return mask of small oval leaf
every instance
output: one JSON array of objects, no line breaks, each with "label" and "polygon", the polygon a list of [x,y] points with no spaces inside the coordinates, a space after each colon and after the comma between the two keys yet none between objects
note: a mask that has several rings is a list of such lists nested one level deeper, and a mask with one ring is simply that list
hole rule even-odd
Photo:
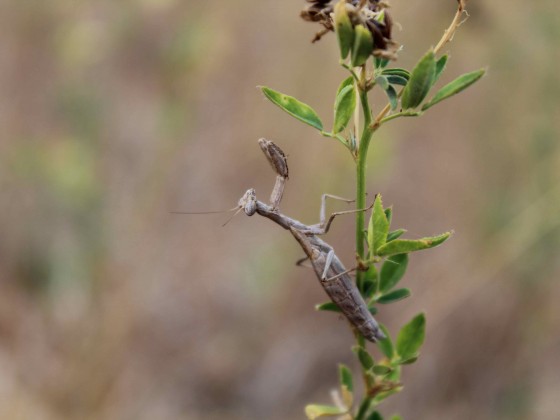
[{"label": "small oval leaf", "polygon": [[401,76],[394,75],[391,75],[387,76],[387,79],[390,84],[398,85],[402,86],[406,86],[406,85],[408,81],[407,79]]},{"label": "small oval leaf", "polygon": [[346,59],[352,48],[354,43],[354,30],[346,9],[346,2],[338,2],[334,7],[334,24],[342,59]]},{"label": "small oval leaf", "polygon": [[404,110],[411,108],[414,108],[420,105],[427,95],[432,85],[435,75],[436,65],[435,56],[433,50],[430,50],[417,64],[413,70],[409,81],[403,92],[401,103]]},{"label": "small oval leaf", "polygon": [[334,406],[320,405],[312,405],[307,405],[305,408],[305,413],[308,419],[313,420],[324,417],[329,417],[341,415],[346,413],[346,410]]},{"label": "small oval leaf", "polygon": [[434,105],[450,97],[461,92],[473,84],[481,78],[485,73],[485,69],[474,71],[463,75],[446,85],[438,91],[432,99],[422,107],[423,112],[428,109]]},{"label": "small oval leaf", "polygon": [[342,387],[346,387],[350,392],[353,392],[353,381],[352,374],[350,370],[346,365],[340,363],[339,368],[339,380]]},{"label": "small oval leaf", "polygon": [[402,361],[406,361],[417,356],[420,348],[424,341],[426,324],[425,315],[422,313],[415,317],[401,329],[397,338],[396,349],[399,356]]},{"label": "small oval leaf", "polygon": [[301,121],[319,130],[323,130],[323,124],[316,112],[308,105],[290,96],[281,93],[267,87],[260,87],[265,96],[272,102],[289,114]]},{"label": "small oval leaf", "polygon": [[356,92],[353,85],[350,85],[343,88],[341,92],[337,96],[335,104],[335,113],[333,129],[333,133],[336,134],[344,130],[352,118],[356,105]]},{"label": "small oval leaf", "polygon": [[365,348],[359,346],[355,346],[353,349],[355,353],[356,353],[361,364],[364,370],[369,370],[375,365],[373,357],[369,354]]},{"label": "small oval leaf", "polygon": [[404,229],[399,229],[394,231],[389,232],[389,233],[387,237],[387,242],[393,241],[393,240],[397,239],[405,233],[408,231]]},{"label": "small oval leaf", "polygon": [[433,84],[435,84],[440,77],[444,70],[445,70],[447,61],[448,59],[448,55],[444,55],[438,59],[436,63],[436,70],[434,79]]},{"label": "small oval leaf", "polygon": [[369,415],[366,420],[383,420],[383,418],[379,412],[377,411],[375,411]]},{"label": "small oval leaf", "polygon": [[387,77],[383,76],[377,76],[375,79],[376,84],[377,84],[384,90],[388,89],[389,85],[389,81],[388,81]]},{"label": "small oval leaf", "polygon": [[401,365],[407,365],[415,363],[418,359],[419,356],[417,355],[412,357],[411,357],[407,359],[401,359],[398,363]]},{"label": "small oval leaf", "polygon": [[386,213],[387,220],[390,226],[392,220],[392,216],[393,212],[392,207],[389,207],[384,209],[385,215]]},{"label": "small oval leaf", "polygon": [[355,33],[354,44],[352,49],[351,64],[354,67],[360,66],[364,64],[373,51],[374,43],[373,38],[370,31],[363,25],[360,24],[355,26]]},{"label": "small oval leaf", "polygon": [[390,60],[386,58],[376,57],[374,57],[374,64],[375,68],[382,68],[386,67]]},{"label": "small oval leaf", "polygon": [[373,372],[374,374],[382,376],[387,374],[391,372],[392,370],[390,367],[381,365],[377,365],[373,367]]},{"label": "small oval leaf", "polygon": [[396,109],[398,105],[398,95],[394,87],[392,86],[387,86],[389,87],[385,91],[388,97],[392,111]]},{"label": "small oval leaf", "polygon": [[370,219],[368,229],[368,244],[370,251],[370,256],[377,255],[377,250],[381,248],[385,243],[387,238],[389,227],[387,216],[383,208],[381,195],[379,194],[375,198],[374,207]]},{"label": "small oval leaf", "polygon": [[378,256],[386,256],[412,252],[436,247],[445,241],[451,236],[452,232],[448,232],[438,236],[424,238],[417,240],[409,240],[397,239],[387,243],[378,249]]},{"label": "small oval leaf", "polygon": [[324,302],[326,303],[316,305],[315,308],[318,311],[328,311],[340,313],[341,312],[340,308],[334,303],[332,302]]},{"label": "small oval leaf", "polygon": [[411,296],[411,291],[408,289],[404,288],[402,289],[398,289],[394,291],[388,293],[384,295],[377,299],[377,302],[381,304],[388,304],[393,303],[397,301],[402,300],[406,298]]},{"label": "small oval leaf", "polygon": [[408,254],[397,254],[386,259],[381,269],[380,278],[380,286],[379,288],[380,292],[385,293],[394,287],[403,277],[407,268],[409,257],[408,259]]},{"label": "small oval leaf", "polygon": [[384,69],[382,72],[383,75],[388,75],[386,76],[392,75],[402,77],[406,79],[408,81],[410,78],[410,73],[406,69],[400,68],[392,68],[388,69]]},{"label": "small oval leaf", "polygon": [[378,274],[376,266],[372,263],[362,277],[362,283],[359,288],[360,292],[366,299],[371,297],[375,293],[377,289],[378,279]]},{"label": "small oval leaf", "polygon": [[345,407],[352,407],[354,398],[353,393],[353,385],[352,374],[348,367],[340,363],[339,368],[339,378],[341,394],[343,402]]},{"label": "small oval leaf", "polygon": [[377,344],[382,353],[390,360],[394,357],[395,353],[393,344],[389,333],[386,327],[385,326],[380,324],[380,327],[383,332],[384,333],[386,338],[382,339],[383,340],[378,340]]},{"label": "small oval leaf", "polygon": [[339,96],[342,90],[348,86],[353,86],[354,80],[353,76],[349,76],[349,77],[342,81],[337,91],[337,97]]}]

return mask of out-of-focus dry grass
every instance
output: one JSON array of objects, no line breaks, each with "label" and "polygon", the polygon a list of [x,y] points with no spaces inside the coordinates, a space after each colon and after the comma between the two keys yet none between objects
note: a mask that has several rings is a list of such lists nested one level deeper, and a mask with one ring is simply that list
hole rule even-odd
[{"label": "out-of-focus dry grass", "polygon": [[[351,338],[345,324],[332,315],[315,313],[312,305],[325,299],[312,274],[291,265],[301,252],[289,235],[264,220],[239,216],[225,228],[220,227],[226,216],[175,216],[168,211],[230,208],[247,188],[254,186],[261,197],[267,196],[274,179],[255,142],[262,135],[276,140],[289,154],[291,177],[283,206],[288,215],[315,222],[321,192],[353,195],[353,166],[339,145],[321,138],[265,102],[254,86],[264,83],[313,104],[322,115],[330,115],[333,92],[341,76],[332,35],[313,47],[308,42],[315,28],[297,19],[303,1],[241,0],[234,2],[180,0],[72,1],[7,0],[0,4],[0,183],[0,417],[4,419],[301,419],[305,402],[324,401],[336,380],[336,361],[354,363],[348,348]],[[554,420],[559,418],[560,290],[560,149],[559,9],[556,0],[529,1],[470,2],[471,17],[448,47],[452,58],[443,83],[462,72],[488,65],[488,75],[475,87],[421,118],[390,124],[378,133],[370,166],[370,193],[381,192],[395,207],[395,222],[417,236],[455,229],[455,238],[437,251],[414,255],[404,283],[416,293],[413,299],[383,310],[379,318],[394,330],[420,309],[428,312],[428,337],[421,361],[405,370],[406,391],[392,399],[383,412],[399,411],[406,419],[525,419]],[[393,15],[404,29],[395,36],[405,47],[399,62],[408,67],[438,38],[454,12],[455,1],[394,2]],[[352,219],[338,221],[328,238],[352,265]]]}]

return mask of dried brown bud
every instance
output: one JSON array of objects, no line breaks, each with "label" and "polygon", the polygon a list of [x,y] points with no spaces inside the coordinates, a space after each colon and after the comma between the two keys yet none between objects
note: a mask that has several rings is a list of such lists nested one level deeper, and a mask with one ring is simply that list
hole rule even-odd
[{"label": "dried brown bud", "polygon": [[[380,0],[346,0],[346,4],[347,12],[353,26],[362,25],[368,29],[372,36],[374,43],[372,55],[395,58],[396,48],[396,44],[392,39],[392,30],[393,20],[387,11],[388,5],[386,1]],[[334,31],[334,24],[332,16],[333,10],[333,5],[337,0],[332,1],[328,0],[306,0],[309,5],[301,12],[301,16],[304,20],[312,22],[317,22],[325,28],[316,34],[313,42],[320,40],[322,36],[331,31]]]}]

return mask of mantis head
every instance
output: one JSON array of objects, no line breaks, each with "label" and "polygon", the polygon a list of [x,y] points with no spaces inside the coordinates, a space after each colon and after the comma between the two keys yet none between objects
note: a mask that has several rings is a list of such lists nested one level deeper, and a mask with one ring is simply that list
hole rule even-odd
[{"label": "mantis head", "polygon": [[243,209],[247,216],[252,216],[256,212],[257,206],[256,191],[252,188],[248,190],[241,198],[238,203],[240,209]]}]

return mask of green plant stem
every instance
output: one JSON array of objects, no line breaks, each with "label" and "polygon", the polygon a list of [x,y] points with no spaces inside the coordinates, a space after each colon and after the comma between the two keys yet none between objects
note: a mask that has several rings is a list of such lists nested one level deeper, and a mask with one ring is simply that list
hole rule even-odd
[{"label": "green plant stem", "polygon": [[372,399],[365,397],[362,401],[359,408],[356,416],[353,420],[363,420],[369,409],[371,404]]},{"label": "green plant stem", "polygon": [[[367,157],[370,142],[376,129],[372,124],[372,115],[368,100],[365,83],[358,86],[360,90],[359,94],[361,105],[364,116],[364,126],[360,139],[359,148],[356,161],[357,169],[357,208],[366,208],[366,179]],[[365,212],[358,212],[356,215],[356,252],[358,257],[362,260],[366,260],[365,249],[365,235],[364,231],[365,221]],[[358,270],[357,275],[358,284],[360,284],[364,273]]]},{"label": "green plant stem", "polygon": [[[357,84],[362,111],[364,118],[363,130],[360,137],[360,141],[356,158],[357,178],[357,190],[356,194],[357,208],[366,208],[367,187],[366,182],[367,156],[370,143],[374,133],[379,125],[373,124],[373,119],[371,109],[369,104],[365,76],[366,72],[363,68],[360,80]],[[362,261],[366,261],[366,256],[365,243],[366,239],[364,230],[365,224],[365,212],[358,212],[356,215],[356,251],[358,258]],[[369,386],[367,377],[364,372],[364,380],[366,388],[366,394],[363,398],[356,416],[354,420],[363,420],[373,400],[368,393]],[[357,285],[361,285],[363,282],[364,271],[357,271],[356,276]],[[358,345],[365,346],[363,338],[356,331],[356,337]]]}]

